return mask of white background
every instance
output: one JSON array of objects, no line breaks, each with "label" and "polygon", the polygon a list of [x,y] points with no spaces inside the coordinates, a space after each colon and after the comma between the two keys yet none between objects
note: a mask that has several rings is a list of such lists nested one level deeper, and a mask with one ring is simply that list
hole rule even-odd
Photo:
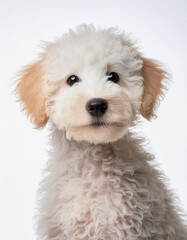
[{"label": "white background", "polygon": [[40,40],[50,41],[70,28],[82,23],[90,23],[104,27],[116,26],[128,32],[132,32],[135,38],[139,40],[139,45],[146,56],[158,59],[167,64],[173,75],[173,81],[167,94],[158,111],[158,118],[150,123],[145,121],[140,129],[150,140],[149,147],[156,156],[163,170],[170,180],[170,187],[176,192],[180,199],[180,206],[187,211],[187,134],[186,124],[187,120],[187,15],[187,1],[177,0],[134,0],[124,1],[116,0],[88,1],[38,0],[0,0],[0,128],[0,240],[32,240],[36,239],[33,228],[33,221],[36,193],[42,170],[47,160],[47,130],[40,131],[34,130],[31,124],[20,110],[19,105],[16,101],[13,92],[13,87],[14,78],[22,66],[34,60],[39,50]]}]

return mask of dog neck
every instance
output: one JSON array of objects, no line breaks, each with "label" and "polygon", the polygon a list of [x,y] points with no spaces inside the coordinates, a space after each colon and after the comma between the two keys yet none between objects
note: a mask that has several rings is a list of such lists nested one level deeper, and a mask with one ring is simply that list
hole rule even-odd
[{"label": "dog neck", "polygon": [[[109,159],[108,156],[111,155],[111,162],[115,162],[116,157],[127,164],[132,166],[137,164],[139,165],[141,161],[146,162],[151,160],[150,154],[147,154],[142,146],[143,144],[142,139],[131,133],[130,131],[126,133],[124,137],[112,143],[102,144],[94,144],[84,141],[79,142],[74,140],[67,140],[66,134],[64,130],[59,130],[53,125],[51,125],[51,144],[52,148],[50,152],[51,154],[52,161],[56,161],[63,162],[65,157],[70,163],[70,160],[84,162],[89,160],[87,159],[92,159],[94,162],[98,160],[104,161]],[[148,155],[146,160],[145,155]]]}]

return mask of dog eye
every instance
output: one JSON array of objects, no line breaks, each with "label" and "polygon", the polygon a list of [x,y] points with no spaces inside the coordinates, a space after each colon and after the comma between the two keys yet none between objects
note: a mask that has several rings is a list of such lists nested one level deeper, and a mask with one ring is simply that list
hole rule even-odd
[{"label": "dog eye", "polygon": [[108,80],[114,82],[115,83],[119,82],[119,77],[117,73],[113,72],[112,72],[108,74]]},{"label": "dog eye", "polygon": [[67,81],[68,85],[72,86],[74,84],[78,82],[79,82],[79,80],[78,76],[74,75],[73,75],[71,76],[67,79]]}]

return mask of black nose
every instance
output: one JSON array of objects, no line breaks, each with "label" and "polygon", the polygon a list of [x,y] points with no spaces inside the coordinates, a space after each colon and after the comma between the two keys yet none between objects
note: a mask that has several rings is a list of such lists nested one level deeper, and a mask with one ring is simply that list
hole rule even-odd
[{"label": "black nose", "polygon": [[89,112],[91,116],[96,117],[101,117],[106,111],[108,107],[107,101],[103,99],[99,98],[94,98],[96,99],[92,99],[86,104],[86,108],[88,112]]}]

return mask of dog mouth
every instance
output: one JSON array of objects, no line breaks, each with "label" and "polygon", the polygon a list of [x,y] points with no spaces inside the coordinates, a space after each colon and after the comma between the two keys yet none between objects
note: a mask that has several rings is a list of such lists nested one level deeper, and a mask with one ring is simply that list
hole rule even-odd
[{"label": "dog mouth", "polygon": [[98,119],[93,119],[90,123],[86,124],[87,123],[75,126],[71,126],[71,128],[77,129],[77,128],[81,129],[79,128],[83,129],[88,127],[92,127],[93,129],[96,128],[94,129],[100,128],[104,129],[105,128],[114,128],[112,127],[119,128],[124,128],[126,124],[123,122],[124,123],[120,122],[110,122]]},{"label": "dog mouth", "polygon": [[124,124],[116,122],[110,122],[112,123],[101,120],[96,120],[91,122],[90,126],[98,128],[101,127],[124,127]]},{"label": "dog mouth", "polygon": [[104,121],[100,120],[95,120],[93,121],[92,121],[90,125],[94,127],[98,127],[105,126],[108,124]]}]

